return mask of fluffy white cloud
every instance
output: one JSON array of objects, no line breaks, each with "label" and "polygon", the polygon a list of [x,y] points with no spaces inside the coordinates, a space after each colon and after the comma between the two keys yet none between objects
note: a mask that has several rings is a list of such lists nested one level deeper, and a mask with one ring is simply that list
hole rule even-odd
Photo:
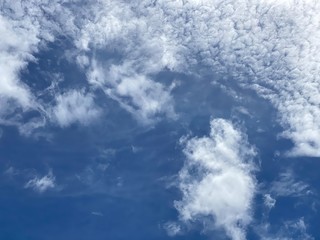
[{"label": "fluffy white cloud", "polygon": [[25,188],[30,188],[37,192],[42,193],[50,189],[55,188],[56,184],[55,183],[55,177],[50,171],[50,173],[42,177],[35,177],[27,182],[25,185]]},{"label": "fluffy white cloud", "polygon": [[256,188],[256,184],[255,179],[252,173],[254,166],[252,160],[255,155],[255,150],[248,143],[245,135],[238,129],[233,126],[231,122],[221,119],[213,119],[211,122],[211,129],[210,136],[198,138],[184,139],[185,143],[184,152],[186,156],[186,162],[179,174],[179,187],[183,194],[183,199],[174,203],[180,214],[181,220],[185,222],[197,220],[208,217],[213,220],[211,227],[223,228],[231,239],[240,240],[245,239],[245,230],[251,219],[252,204]]},{"label": "fluffy white cloud", "polygon": [[93,95],[87,94],[82,90],[78,91],[76,90],[72,90],[56,97],[57,102],[55,107],[54,107],[52,112],[53,118],[61,127],[65,127],[70,125],[74,123],[79,123],[85,125],[87,125],[98,117],[100,113],[100,109],[95,105]]}]

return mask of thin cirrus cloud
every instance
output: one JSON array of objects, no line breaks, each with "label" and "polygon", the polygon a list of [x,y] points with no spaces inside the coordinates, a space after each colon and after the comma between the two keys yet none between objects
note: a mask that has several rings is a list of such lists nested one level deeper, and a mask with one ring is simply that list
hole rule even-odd
[{"label": "thin cirrus cloud", "polygon": [[253,173],[255,167],[252,161],[256,153],[253,147],[249,145],[244,134],[229,121],[222,119],[213,119],[210,124],[211,128],[210,135],[198,138],[183,139],[186,158],[185,164],[179,173],[179,187],[183,195],[183,199],[174,203],[180,214],[180,218],[182,222],[190,222],[208,218],[211,223],[211,230],[215,228],[224,229],[229,237],[235,240],[241,240],[245,239],[245,231],[252,218],[251,214],[253,201],[256,190],[256,183]]},{"label": "thin cirrus cloud", "polygon": [[291,170],[287,170],[279,175],[279,176],[276,180],[271,183],[270,188],[270,192],[273,196],[280,197],[304,197],[309,195],[313,193],[309,185],[306,183],[302,181],[297,180],[295,175]]}]

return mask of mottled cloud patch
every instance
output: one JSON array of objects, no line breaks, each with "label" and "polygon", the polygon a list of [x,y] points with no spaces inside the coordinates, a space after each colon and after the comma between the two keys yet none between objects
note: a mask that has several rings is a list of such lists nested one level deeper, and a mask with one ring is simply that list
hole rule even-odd
[{"label": "mottled cloud patch", "polygon": [[256,191],[256,183],[253,173],[255,167],[252,160],[256,153],[254,149],[247,141],[246,136],[229,121],[222,119],[213,119],[211,122],[211,131],[209,137],[193,138],[184,140],[184,152],[186,156],[186,161],[184,166],[179,173],[179,187],[183,195],[183,199],[174,203],[180,214],[180,218],[182,222],[192,222],[207,218],[211,219],[211,228],[224,229],[229,237],[236,240],[241,240],[245,239],[245,230],[251,219],[251,215],[253,199]]}]

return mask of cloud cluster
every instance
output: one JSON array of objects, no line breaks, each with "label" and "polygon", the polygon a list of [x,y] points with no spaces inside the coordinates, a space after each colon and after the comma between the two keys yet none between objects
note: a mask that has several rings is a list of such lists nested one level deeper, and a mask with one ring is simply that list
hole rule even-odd
[{"label": "cloud cluster", "polygon": [[252,204],[256,189],[256,183],[253,175],[254,165],[252,160],[255,155],[255,149],[248,144],[245,135],[230,122],[223,119],[213,119],[211,122],[211,129],[210,136],[198,138],[184,139],[186,160],[183,168],[179,173],[179,187],[183,194],[183,199],[174,203],[180,214],[181,220],[185,222],[194,221],[209,218],[212,224],[211,228],[223,228],[231,239],[240,240],[245,239],[245,230],[251,219]]},{"label": "cloud cluster", "polygon": [[[130,83],[141,82],[141,77],[148,79],[148,89],[143,89],[138,93],[143,95],[153,85],[157,89],[160,83],[155,84],[149,77],[166,69],[179,72],[194,73],[206,67],[215,74],[225,75],[228,80],[232,80],[247,88],[253,89],[264,98],[269,99],[279,112],[279,121],[285,129],[282,136],[291,139],[295,145],[289,155],[296,156],[302,155],[313,156],[320,156],[319,97],[319,51],[320,45],[317,40],[320,34],[318,16],[320,5],[317,1],[310,0],[296,1],[292,0],[282,1],[253,1],[243,0],[215,1],[205,0],[171,1],[167,0],[130,2],[118,0],[111,3],[102,1],[93,5],[87,13],[94,12],[94,16],[84,20],[78,30],[74,41],[78,49],[87,53],[97,50],[108,50],[105,58],[92,57],[101,64],[91,64],[91,70],[95,71],[97,67],[107,69],[102,77],[110,82],[108,70],[114,67],[125,70],[130,65]],[[155,113],[147,106],[139,104],[136,114],[152,118]],[[108,89],[113,92],[117,92],[118,84],[126,85],[129,81],[112,81]],[[122,106],[127,107],[128,103],[122,95],[117,93],[115,98]],[[152,95],[150,99],[158,105],[162,104],[157,95]],[[167,115],[168,109],[159,106],[159,111]],[[120,61],[116,56],[113,60],[112,55],[120,56]],[[120,76],[124,79],[129,76]],[[128,110],[133,111],[132,106]]]},{"label": "cloud cluster", "polygon": [[[65,126],[76,121],[83,123],[88,122],[88,118],[92,116],[95,107],[89,96],[87,101],[81,101],[77,98],[79,104],[85,103],[85,106],[76,106],[72,100],[71,92],[69,95],[61,93],[59,88],[53,95],[55,101],[47,102],[39,99],[44,93],[38,92],[41,90],[35,88],[33,82],[33,76],[29,76],[31,79],[28,84],[21,71],[25,70],[30,62],[37,62],[36,54],[45,49],[47,44],[54,41],[56,36],[60,36],[70,32],[74,36],[76,35],[71,9],[65,8],[63,2],[56,0],[52,1],[42,0],[20,1],[14,1],[0,0],[0,33],[1,37],[0,44],[0,102],[1,106],[0,115],[0,123],[7,125],[16,125],[22,134],[29,135],[35,129],[45,126],[48,121],[53,122],[57,121],[58,125]],[[38,117],[25,121],[24,114],[32,111],[37,112]],[[92,106],[92,111],[87,115],[79,113],[84,109]],[[64,96],[66,101],[62,103]],[[51,104],[56,102],[57,106]],[[42,81],[49,81],[49,78]]]},{"label": "cloud cluster", "polygon": [[77,62],[87,72],[89,83],[99,87],[110,97],[143,122],[156,122],[161,116],[175,118],[174,103],[170,86],[155,81],[155,76],[165,70],[194,74],[204,68],[215,74],[224,75],[227,80],[236,82],[246,88],[252,89],[272,103],[278,110],[280,123],[285,129],[281,136],[293,140],[294,148],[288,154],[292,156],[320,156],[320,114],[319,81],[320,45],[318,41],[320,34],[318,13],[320,9],[320,4],[313,0],[296,1],[292,0],[275,1],[241,0],[216,1],[205,0],[171,1],[167,0],[131,2],[120,0],[110,2],[93,0],[89,5],[79,1],[66,2],[54,1],[9,1],[1,0],[0,32],[2,37],[0,45],[1,50],[0,65],[2,79],[0,94],[3,109],[1,115],[9,115],[13,100],[19,108],[41,108],[32,93],[34,90],[19,79],[19,73],[34,56],[42,42],[51,41],[58,35],[63,35],[74,42]]}]

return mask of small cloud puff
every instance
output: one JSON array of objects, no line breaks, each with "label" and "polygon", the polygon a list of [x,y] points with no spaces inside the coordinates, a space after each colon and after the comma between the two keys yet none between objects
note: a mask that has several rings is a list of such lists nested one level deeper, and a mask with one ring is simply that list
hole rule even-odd
[{"label": "small cloud puff", "polygon": [[172,237],[177,235],[181,233],[182,229],[181,231],[181,226],[178,224],[174,222],[167,222],[164,226],[164,228],[169,236]]},{"label": "small cloud puff", "polygon": [[72,90],[56,97],[56,105],[52,111],[53,118],[61,127],[65,127],[69,126],[74,123],[79,123],[83,125],[87,125],[91,123],[95,119],[100,115],[100,109],[96,106],[94,102],[94,98],[92,94],[86,93],[82,90]]},{"label": "small cloud puff", "polygon": [[55,177],[52,173],[53,172],[49,172],[48,174],[42,177],[35,177],[27,182],[25,185],[25,188],[30,188],[37,192],[42,193],[50,189],[56,188]]}]

